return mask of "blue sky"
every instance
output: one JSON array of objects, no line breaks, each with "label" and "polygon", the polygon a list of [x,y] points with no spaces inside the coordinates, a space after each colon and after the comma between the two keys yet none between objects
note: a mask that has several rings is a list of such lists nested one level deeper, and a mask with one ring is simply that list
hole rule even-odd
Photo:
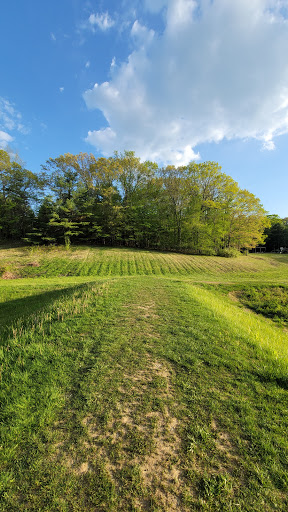
[{"label": "blue sky", "polygon": [[66,153],[92,152],[97,156],[111,156],[114,150],[134,150],[137,156],[166,164],[183,165],[194,159],[198,161],[213,160],[222,165],[222,170],[259,198],[268,212],[288,217],[288,0],[101,0],[51,0],[47,2],[36,0],[11,0],[2,2],[0,24],[1,58],[0,91],[0,147],[16,150],[28,169],[38,173],[47,159]]}]

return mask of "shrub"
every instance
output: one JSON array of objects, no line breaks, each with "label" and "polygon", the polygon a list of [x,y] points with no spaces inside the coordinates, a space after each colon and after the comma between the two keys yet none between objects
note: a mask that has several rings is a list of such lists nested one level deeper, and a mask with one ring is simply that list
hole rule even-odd
[{"label": "shrub", "polygon": [[240,252],[235,248],[224,248],[218,250],[217,255],[221,257],[232,258],[238,257],[240,254]]},{"label": "shrub", "polygon": [[212,248],[206,247],[208,248],[204,248],[201,250],[199,252],[200,255],[211,256],[215,256],[217,254],[215,250]]}]

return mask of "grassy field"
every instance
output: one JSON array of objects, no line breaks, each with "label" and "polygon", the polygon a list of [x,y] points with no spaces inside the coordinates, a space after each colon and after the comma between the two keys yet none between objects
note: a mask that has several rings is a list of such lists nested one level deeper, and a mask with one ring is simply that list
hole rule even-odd
[{"label": "grassy field", "polygon": [[288,406],[288,336],[287,331],[288,255],[253,255],[232,259],[119,249],[78,248],[68,251],[56,249],[3,248],[0,252],[0,351],[1,387],[0,510],[13,512],[32,511],[38,512],[199,511],[288,511]]},{"label": "grassy field", "polygon": [[288,259],[287,255],[256,254],[237,258],[222,258],[210,256],[198,256],[163,252],[110,248],[93,248],[81,247],[66,251],[65,249],[52,246],[51,248],[34,247],[5,249],[0,250],[0,273],[4,280],[11,280],[15,278],[48,277],[81,277],[138,276],[145,276],[182,277],[200,281],[204,280],[239,281],[272,282],[277,279],[288,284]]}]

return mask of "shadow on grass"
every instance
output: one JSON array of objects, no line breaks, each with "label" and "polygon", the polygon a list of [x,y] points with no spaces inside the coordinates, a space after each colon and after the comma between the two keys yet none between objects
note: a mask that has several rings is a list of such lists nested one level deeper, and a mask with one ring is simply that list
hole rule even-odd
[{"label": "shadow on grass", "polygon": [[57,300],[62,299],[60,298],[66,299],[72,296],[76,290],[83,290],[91,285],[93,283],[86,283],[78,285],[40,293],[30,296],[26,296],[22,298],[10,300],[0,304],[0,339],[7,336],[11,327],[17,320],[22,319],[24,328],[30,316],[42,310]]},{"label": "shadow on grass", "polygon": [[268,253],[270,258],[278,263],[281,263],[288,264],[288,254],[278,254]]}]

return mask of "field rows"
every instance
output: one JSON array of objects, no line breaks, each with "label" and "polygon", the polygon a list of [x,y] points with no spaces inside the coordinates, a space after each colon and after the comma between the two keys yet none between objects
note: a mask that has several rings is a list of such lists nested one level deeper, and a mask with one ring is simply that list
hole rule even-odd
[{"label": "field rows", "polygon": [[257,279],[264,276],[268,271],[270,277],[288,279],[288,257],[278,256],[264,256],[253,255],[230,259],[215,257],[190,255],[119,249],[79,249],[66,252],[62,249],[52,250],[38,249],[33,252],[26,249],[5,252],[5,257],[1,258],[3,251],[0,251],[0,258],[2,265],[2,278],[7,279],[30,277],[77,276],[133,276],[137,275],[174,276],[197,278],[206,275],[206,278],[220,276],[246,278]]}]

